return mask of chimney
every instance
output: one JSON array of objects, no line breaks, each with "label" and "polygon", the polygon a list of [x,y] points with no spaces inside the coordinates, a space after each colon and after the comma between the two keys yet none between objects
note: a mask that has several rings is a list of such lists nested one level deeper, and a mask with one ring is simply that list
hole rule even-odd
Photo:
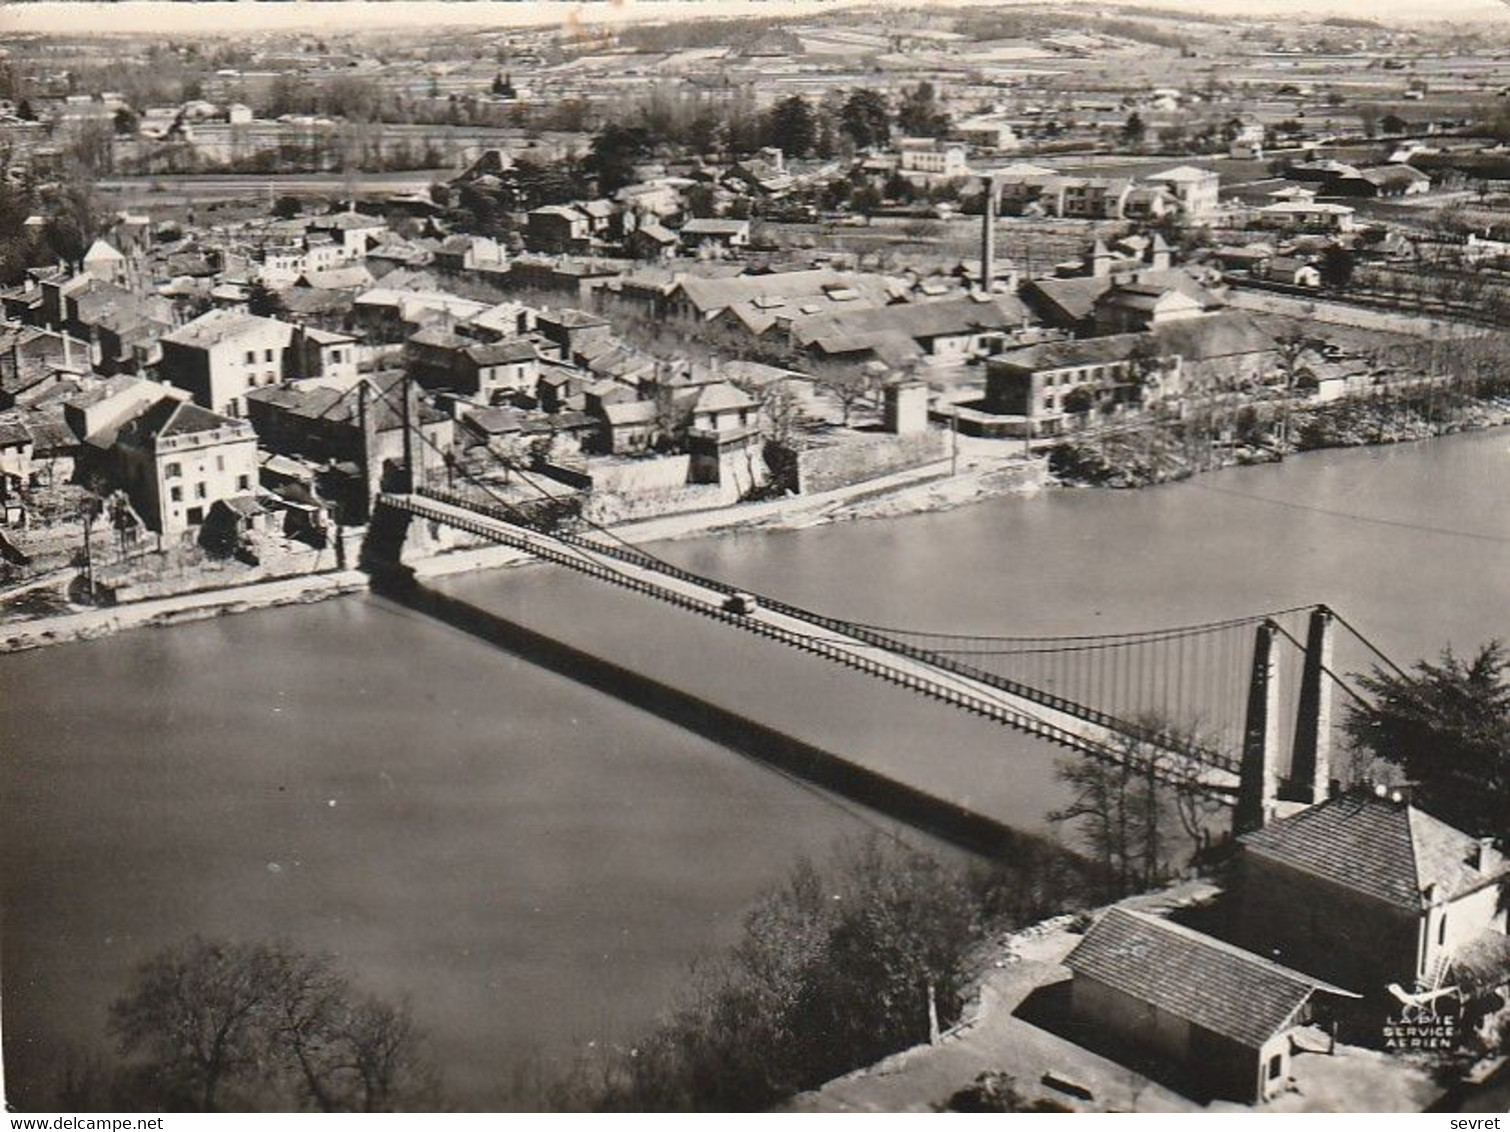
[{"label": "chimney", "polygon": [[1486,873],[1490,871],[1497,856],[1494,845],[1494,839],[1489,837],[1479,837],[1472,851],[1472,855],[1468,863],[1476,870],[1482,873]]},{"label": "chimney", "polygon": [[981,260],[981,289],[983,294],[991,294],[995,270],[995,216],[998,205],[995,179],[987,175],[984,179],[985,191],[983,205]]}]

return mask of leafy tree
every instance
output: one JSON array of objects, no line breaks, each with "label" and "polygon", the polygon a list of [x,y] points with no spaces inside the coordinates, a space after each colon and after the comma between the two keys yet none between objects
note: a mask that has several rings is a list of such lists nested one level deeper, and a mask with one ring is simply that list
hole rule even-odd
[{"label": "leafy tree", "polygon": [[716,194],[711,186],[701,183],[689,186],[684,195],[685,209],[692,218],[713,218],[716,214]]},{"label": "leafy tree", "polygon": [[43,236],[54,256],[70,263],[79,261],[89,246],[104,230],[105,211],[98,199],[92,182],[84,170],[77,170],[68,177],[43,230]]},{"label": "leafy tree", "polygon": [[650,154],[650,142],[648,133],[644,128],[611,124],[604,127],[594,139],[586,163],[587,169],[597,177],[600,193],[609,194],[633,182],[635,166]]},{"label": "leafy tree", "polygon": [[235,1085],[260,1071],[263,1037],[256,1017],[269,1001],[275,973],[275,959],[268,948],[227,945],[196,938],[180,948],[169,949],[144,963],[138,970],[132,992],[111,1006],[111,1025],[125,1054],[145,1054],[144,1074],[169,1105],[210,1112],[244,1100],[230,1095]]},{"label": "leafy tree", "polygon": [[32,122],[37,121],[37,116],[33,107],[28,99],[23,98],[19,101],[16,111],[17,117],[22,120]]},{"label": "leafy tree", "polygon": [[1386,135],[1396,135],[1405,133],[1409,128],[1409,124],[1402,118],[1394,114],[1388,114],[1379,123],[1380,130]]},{"label": "leafy tree", "polygon": [[298,197],[290,194],[285,194],[278,197],[274,202],[272,209],[273,215],[279,219],[286,220],[298,217],[303,212],[303,205]]},{"label": "leafy tree", "polygon": [[265,317],[279,317],[287,312],[287,307],[279,293],[260,281],[251,284],[248,294],[247,305],[248,312],[254,315]]},{"label": "leafy tree", "polygon": [[518,94],[511,81],[511,76],[499,72],[493,81],[491,89],[493,94],[506,99],[514,99]]},{"label": "leafy tree", "polygon": [[813,148],[817,140],[817,122],[813,109],[801,95],[793,95],[780,101],[773,106],[767,118],[765,134],[769,144],[780,148],[786,156],[798,158],[806,156]]},{"label": "leafy tree", "polygon": [[1346,287],[1354,276],[1355,258],[1352,251],[1338,245],[1330,245],[1324,250],[1319,266],[1319,270],[1323,284],[1329,288],[1340,289]]},{"label": "leafy tree", "polygon": [[911,88],[903,89],[897,115],[897,126],[904,135],[916,137],[938,137],[947,133],[951,125],[950,116],[941,108],[936,91],[931,83],[924,81]]},{"label": "leafy tree", "polygon": [[1424,808],[1451,824],[1479,836],[1503,836],[1510,827],[1510,689],[1505,648],[1493,640],[1467,660],[1445,648],[1436,662],[1421,660],[1405,673],[1376,667],[1358,680],[1373,702],[1349,707],[1345,729],[1353,744],[1383,762],[1399,767],[1416,786],[1414,795]]},{"label": "leafy tree", "polygon": [[884,94],[870,88],[857,88],[851,92],[840,110],[841,128],[858,150],[884,146],[890,141],[890,110]]},{"label": "leafy tree", "polygon": [[1122,141],[1129,146],[1136,146],[1141,145],[1146,135],[1146,126],[1141,116],[1137,111],[1133,111],[1126,120],[1121,131]]},{"label": "leafy tree", "polygon": [[128,136],[136,132],[138,124],[138,117],[130,107],[122,106],[115,113],[113,119],[114,129],[117,135]]}]

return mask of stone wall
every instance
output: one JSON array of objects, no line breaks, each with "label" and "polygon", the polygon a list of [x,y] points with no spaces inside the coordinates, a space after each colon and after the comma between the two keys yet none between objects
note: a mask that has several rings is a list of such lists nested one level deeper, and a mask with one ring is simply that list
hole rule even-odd
[{"label": "stone wall", "polygon": [[729,506],[738,501],[739,493],[736,487],[726,484],[696,484],[628,495],[594,492],[584,510],[584,516],[593,522],[606,525]]},{"label": "stone wall", "polygon": [[807,494],[826,491],[877,478],[942,460],[948,457],[950,441],[948,433],[941,431],[929,431],[901,436],[878,434],[849,438],[831,445],[800,450],[790,455],[795,464],[795,487],[799,493]]},{"label": "stone wall", "polygon": [[593,490],[624,495],[670,490],[686,486],[688,482],[690,458],[686,453],[646,459],[614,462],[594,461],[590,466],[591,486]]}]

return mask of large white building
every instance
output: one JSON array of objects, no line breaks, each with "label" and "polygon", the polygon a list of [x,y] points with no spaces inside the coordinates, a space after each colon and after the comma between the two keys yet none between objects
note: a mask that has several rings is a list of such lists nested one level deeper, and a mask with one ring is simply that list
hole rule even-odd
[{"label": "large white building", "polygon": [[923,173],[937,176],[952,177],[969,175],[966,148],[963,144],[938,141],[930,138],[914,139],[901,139],[898,145],[900,171],[904,173]]},{"label": "large white building", "polygon": [[1219,192],[1220,178],[1217,172],[1186,165],[1173,168],[1145,177],[1146,183],[1163,188],[1177,200],[1186,218],[1193,220],[1209,219],[1219,211]]}]

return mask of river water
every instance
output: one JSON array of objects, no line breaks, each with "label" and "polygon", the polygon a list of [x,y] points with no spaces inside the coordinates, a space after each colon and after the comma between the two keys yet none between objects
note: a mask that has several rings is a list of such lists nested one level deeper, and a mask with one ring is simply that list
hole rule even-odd
[{"label": "river water", "polygon": [[[462,1106],[505,1104],[515,1071],[633,1035],[685,984],[689,962],[733,940],[744,908],[797,859],[889,822],[378,598],[361,596],[0,658],[0,984],[9,1093],[21,1104],[42,1088],[63,1047],[102,1047],[107,1006],[142,957],[193,932],[250,939],[276,935],[333,954],[365,988],[410,1001]],[[1231,470],[1136,493],[1061,491],[908,518],[678,542],[656,548],[672,561],[813,608],[871,623],[1016,634],[1118,632],[1326,601],[1402,660],[1510,633],[1510,437],[1492,432],[1393,448],[1307,455],[1276,467]],[[996,727],[769,643],[543,566],[447,580],[442,588],[799,736],[1031,829],[1057,800],[1052,751]]]}]

